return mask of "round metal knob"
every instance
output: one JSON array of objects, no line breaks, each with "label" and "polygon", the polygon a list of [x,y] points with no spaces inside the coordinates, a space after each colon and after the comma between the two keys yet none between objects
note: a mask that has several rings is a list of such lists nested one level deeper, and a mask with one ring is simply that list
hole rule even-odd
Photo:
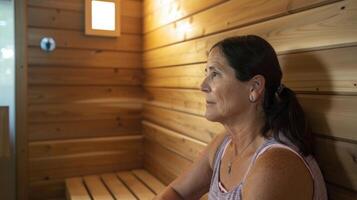
[{"label": "round metal knob", "polygon": [[41,49],[46,52],[51,52],[55,50],[56,46],[55,40],[51,37],[43,37],[41,40],[40,45]]}]

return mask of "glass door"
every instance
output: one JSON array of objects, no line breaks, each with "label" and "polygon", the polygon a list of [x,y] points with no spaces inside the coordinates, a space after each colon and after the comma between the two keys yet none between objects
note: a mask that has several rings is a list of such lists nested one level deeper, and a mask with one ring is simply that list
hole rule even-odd
[{"label": "glass door", "polygon": [[14,39],[15,41],[14,22],[14,0],[0,0],[0,199],[13,200],[15,199],[15,172],[16,168],[15,161],[15,97],[15,49]]}]

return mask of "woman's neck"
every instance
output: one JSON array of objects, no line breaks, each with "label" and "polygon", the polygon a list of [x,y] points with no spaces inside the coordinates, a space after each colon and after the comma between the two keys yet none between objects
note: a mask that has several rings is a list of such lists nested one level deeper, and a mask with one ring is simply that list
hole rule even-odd
[{"label": "woman's neck", "polygon": [[234,118],[239,120],[224,123],[224,126],[228,133],[232,141],[231,142],[234,148],[235,155],[242,154],[240,153],[244,151],[250,146],[258,146],[264,138],[261,133],[262,127],[263,127],[265,122],[263,117],[259,116],[255,115],[257,116],[246,116],[242,119],[236,118]]}]

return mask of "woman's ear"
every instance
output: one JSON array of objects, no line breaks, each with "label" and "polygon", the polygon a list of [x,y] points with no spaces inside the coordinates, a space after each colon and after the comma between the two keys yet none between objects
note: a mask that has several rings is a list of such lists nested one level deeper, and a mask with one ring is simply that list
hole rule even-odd
[{"label": "woman's ear", "polygon": [[265,78],[261,75],[256,75],[249,81],[250,83],[250,89],[249,100],[252,102],[254,102],[261,98],[263,96],[265,87]]}]

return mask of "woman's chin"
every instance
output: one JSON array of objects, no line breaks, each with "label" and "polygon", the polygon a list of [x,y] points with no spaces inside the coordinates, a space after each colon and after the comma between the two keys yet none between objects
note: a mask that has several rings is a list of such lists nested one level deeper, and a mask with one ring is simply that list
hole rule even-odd
[{"label": "woman's chin", "polygon": [[206,119],[213,122],[219,122],[219,116],[215,114],[211,113],[210,113],[206,111],[205,116]]}]

